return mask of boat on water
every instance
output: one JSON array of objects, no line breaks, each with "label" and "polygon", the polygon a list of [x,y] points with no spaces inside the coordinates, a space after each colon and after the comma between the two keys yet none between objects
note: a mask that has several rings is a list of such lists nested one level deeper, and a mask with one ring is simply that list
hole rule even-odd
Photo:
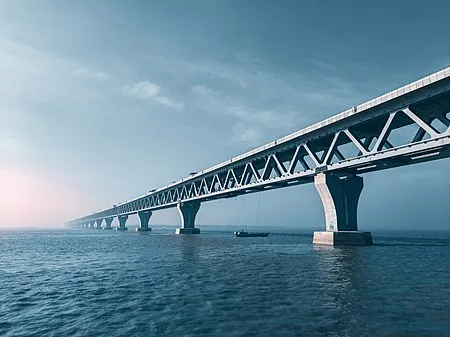
[{"label": "boat on water", "polygon": [[235,237],[268,237],[269,233],[267,231],[266,233],[260,232],[249,232],[243,230],[234,232]]}]

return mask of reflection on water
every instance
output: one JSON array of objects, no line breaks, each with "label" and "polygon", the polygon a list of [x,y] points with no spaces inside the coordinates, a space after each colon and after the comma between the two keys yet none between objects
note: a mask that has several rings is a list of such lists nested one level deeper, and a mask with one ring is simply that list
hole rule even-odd
[{"label": "reflection on water", "polygon": [[200,235],[177,235],[177,240],[178,238],[177,245],[174,247],[179,249],[182,259],[188,261],[195,261],[198,253],[198,250],[201,246],[201,242],[202,238]]},{"label": "reflection on water", "polygon": [[368,251],[373,247],[313,247],[316,253],[314,257],[317,270],[318,276],[322,281],[323,306],[333,313],[331,317],[334,323],[344,335],[350,335],[357,326],[358,321],[356,313],[365,300],[361,294],[365,294],[367,290],[368,266]]}]

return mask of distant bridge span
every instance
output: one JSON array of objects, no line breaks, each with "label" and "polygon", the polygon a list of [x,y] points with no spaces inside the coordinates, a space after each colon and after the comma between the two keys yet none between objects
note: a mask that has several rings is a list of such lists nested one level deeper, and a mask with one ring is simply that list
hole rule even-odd
[{"label": "distant bridge span", "polygon": [[200,233],[195,226],[195,217],[202,202],[295,185],[314,182],[323,202],[326,221],[326,232],[314,232],[314,242],[320,244],[372,244],[371,234],[357,231],[357,205],[363,186],[363,179],[360,175],[364,173],[450,157],[450,67],[372,100],[349,109],[337,115],[214,166],[196,173],[159,189],[120,204],[66,223],[66,227],[101,227],[104,219],[108,230],[115,216],[119,221],[119,229],[126,229],[125,223],[130,214],[139,214],[141,231],[151,230],[148,224],[153,211],[177,206],[181,217],[181,227],[176,232],[182,234]]}]

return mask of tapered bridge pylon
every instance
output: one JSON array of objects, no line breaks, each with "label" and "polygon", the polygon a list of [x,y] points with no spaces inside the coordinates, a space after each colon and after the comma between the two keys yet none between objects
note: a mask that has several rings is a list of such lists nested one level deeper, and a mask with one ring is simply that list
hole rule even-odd
[{"label": "tapered bridge pylon", "polygon": [[319,173],[314,179],[316,188],[322,200],[325,216],[326,232],[314,232],[313,243],[327,245],[373,245],[372,237],[370,232],[359,232],[357,222],[357,214],[359,198],[363,188],[363,178],[358,176],[351,176],[340,178],[330,174]]}]

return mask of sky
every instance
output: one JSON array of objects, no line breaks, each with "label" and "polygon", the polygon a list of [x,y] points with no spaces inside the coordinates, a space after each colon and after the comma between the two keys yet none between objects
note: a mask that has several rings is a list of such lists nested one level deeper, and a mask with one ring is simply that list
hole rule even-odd
[{"label": "sky", "polygon": [[[222,0],[118,1],[0,0],[0,227],[62,226],[64,222],[101,210],[187,176],[189,172],[201,170],[338,113],[348,108],[397,88],[450,65],[450,46],[448,42],[450,6],[449,1],[312,1]],[[365,175],[359,213],[359,229],[450,229],[448,199],[450,159]],[[234,199],[203,203],[197,218],[197,224],[283,226],[324,229],[325,223],[321,201],[313,185],[309,184]],[[154,212],[151,224],[180,224],[176,209]]]}]

